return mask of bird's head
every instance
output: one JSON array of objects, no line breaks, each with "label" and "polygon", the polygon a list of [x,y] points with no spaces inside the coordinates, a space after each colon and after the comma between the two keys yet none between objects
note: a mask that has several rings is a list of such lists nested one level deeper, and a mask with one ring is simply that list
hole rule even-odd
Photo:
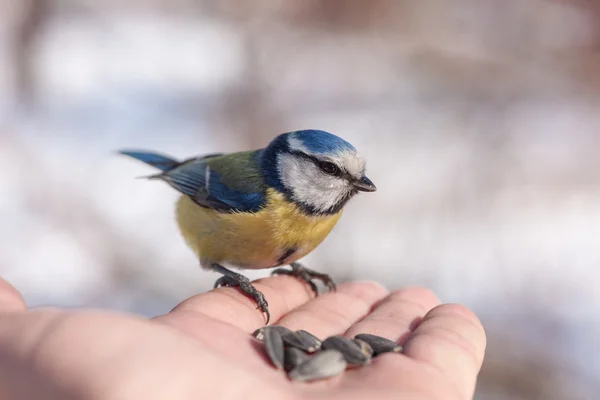
[{"label": "bird's head", "polygon": [[304,130],[278,135],[262,152],[262,167],[268,184],[282,192],[291,200],[312,214],[331,214],[339,212],[348,201],[359,192],[372,192],[376,190],[375,186],[365,174],[365,161],[351,144],[337,136],[327,132],[318,130]]}]

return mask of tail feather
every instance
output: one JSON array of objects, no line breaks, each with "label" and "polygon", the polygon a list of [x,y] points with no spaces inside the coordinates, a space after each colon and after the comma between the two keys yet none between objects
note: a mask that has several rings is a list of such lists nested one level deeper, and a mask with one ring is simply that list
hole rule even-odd
[{"label": "tail feather", "polygon": [[174,168],[180,164],[180,162],[170,157],[160,154],[152,152],[141,151],[127,150],[122,150],[118,152],[143,162],[156,168],[164,172],[168,171]]}]

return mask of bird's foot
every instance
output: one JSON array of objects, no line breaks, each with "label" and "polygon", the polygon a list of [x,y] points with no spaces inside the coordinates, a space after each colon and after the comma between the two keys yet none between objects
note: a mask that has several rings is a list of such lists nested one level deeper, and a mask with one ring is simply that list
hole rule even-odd
[{"label": "bird's foot", "polygon": [[214,288],[220,287],[222,286],[237,287],[245,294],[254,300],[257,304],[257,309],[259,309],[266,314],[266,326],[270,320],[270,314],[265,296],[253,286],[248,278],[243,275],[233,272],[219,265],[220,268],[212,268],[217,272],[223,273],[223,276],[218,279],[214,284]]},{"label": "bird's foot", "polygon": [[305,267],[299,263],[290,263],[291,270],[280,268],[277,269],[272,272],[272,275],[287,275],[292,276],[307,282],[315,293],[317,296],[319,294],[318,289],[316,285],[313,281],[314,279],[322,281],[329,290],[334,291],[336,290],[336,286],[332,278],[328,274],[320,273]]}]

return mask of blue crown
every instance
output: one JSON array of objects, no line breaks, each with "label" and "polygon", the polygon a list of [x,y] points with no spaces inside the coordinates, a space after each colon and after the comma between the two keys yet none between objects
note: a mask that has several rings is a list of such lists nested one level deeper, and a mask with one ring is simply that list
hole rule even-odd
[{"label": "blue crown", "polygon": [[341,138],[325,131],[319,130],[302,130],[293,132],[290,134],[295,138],[301,141],[306,148],[312,153],[317,154],[329,154],[344,151],[356,151],[353,145]]}]

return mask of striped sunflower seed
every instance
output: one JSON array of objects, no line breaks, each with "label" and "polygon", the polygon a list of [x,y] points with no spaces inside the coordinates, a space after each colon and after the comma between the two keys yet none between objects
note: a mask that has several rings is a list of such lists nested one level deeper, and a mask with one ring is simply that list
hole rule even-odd
[{"label": "striped sunflower seed", "polygon": [[350,339],[340,335],[336,336],[331,336],[322,342],[322,350],[334,349],[342,353],[348,365],[366,365],[371,363],[371,357],[363,352],[359,344]]},{"label": "striped sunflower seed", "polygon": [[353,338],[366,342],[371,346],[373,350],[373,357],[377,356],[384,353],[391,352],[395,352],[397,353],[402,352],[402,347],[395,342],[389,339],[380,336],[369,334],[363,333],[365,334],[358,334]]},{"label": "striped sunflower seed", "polygon": [[355,339],[351,339],[357,344],[358,344],[362,352],[369,357],[373,357],[374,352],[373,348],[366,342],[360,339],[359,339],[353,338]]},{"label": "striped sunflower seed", "polygon": [[279,331],[282,336],[284,335],[292,332],[291,330],[283,326],[275,325],[269,325],[271,326],[266,326],[256,329],[252,334],[253,338],[254,337],[258,340],[263,341],[265,336],[264,332],[267,330],[274,330],[272,329]]},{"label": "striped sunflower seed", "polygon": [[321,348],[322,341],[314,335],[304,330],[298,330],[297,329],[296,334],[302,337],[305,342],[309,343],[310,341],[311,345],[310,348],[315,348],[315,351]]},{"label": "striped sunflower seed", "polygon": [[284,368],[287,373],[309,359],[311,357],[303,351],[297,348],[293,347],[286,347],[284,354]]},{"label": "striped sunflower seed", "polygon": [[306,336],[302,335],[297,332],[291,332],[284,335],[283,340],[286,345],[294,347],[308,353],[314,353],[317,349],[313,340],[306,337]]},{"label": "striped sunflower seed", "polygon": [[285,356],[284,355],[284,344],[282,336],[281,330],[277,329],[264,329],[262,332],[264,344],[266,352],[274,366],[278,369],[283,369]]},{"label": "striped sunflower seed", "polygon": [[289,372],[288,375],[292,380],[301,381],[311,381],[333,377],[343,373],[346,368],[347,363],[343,354],[336,350],[330,349],[321,351],[312,356]]}]

